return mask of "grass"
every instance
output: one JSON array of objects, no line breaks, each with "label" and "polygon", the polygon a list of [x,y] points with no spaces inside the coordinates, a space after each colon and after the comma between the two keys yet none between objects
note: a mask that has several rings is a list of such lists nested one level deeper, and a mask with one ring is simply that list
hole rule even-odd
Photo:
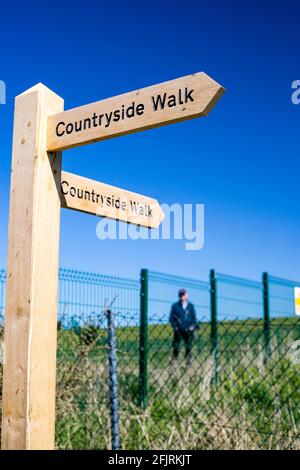
[{"label": "grass", "polygon": [[[127,449],[300,449],[300,386],[299,363],[295,354],[295,341],[300,340],[300,322],[295,319],[280,319],[272,321],[269,349],[264,348],[263,322],[253,320],[220,323],[218,327],[218,351],[211,352],[209,324],[202,324],[194,344],[192,362],[188,366],[182,358],[176,366],[170,364],[172,329],[167,325],[149,325],[148,392],[148,406],[144,411],[138,404],[139,377],[138,348],[139,332],[137,327],[118,328],[117,335],[119,374],[120,422],[122,448]],[[99,328],[90,338],[83,330],[80,336],[73,331],[61,330],[58,335],[56,444],[59,449],[99,449],[110,448],[110,421],[108,391],[106,331]]]}]

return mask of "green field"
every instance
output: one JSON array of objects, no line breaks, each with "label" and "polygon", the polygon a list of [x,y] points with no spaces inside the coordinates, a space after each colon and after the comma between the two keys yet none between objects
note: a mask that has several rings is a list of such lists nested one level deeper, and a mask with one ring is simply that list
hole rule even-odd
[{"label": "green field", "polygon": [[[265,348],[262,321],[223,322],[218,325],[218,351],[211,355],[209,324],[202,324],[195,340],[192,362],[188,366],[183,359],[175,366],[170,364],[172,333],[170,326],[154,325],[149,327],[148,384],[148,406],[144,411],[138,404],[139,376],[138,327],[118,328],[117,333],[120,395],[120,420],[122,448],[128,449],[300,449],[300,392],[299,357],[296,340],[300,340],[300,321],[295,319],[278,319],[271,324],[269,350]],[[88,334],[84,329],[79,336],[74,331],[60,330],[58,337],[56,444],[59,449],[102,449],[110,447],[110,421],[108,396],[106,330],[100,329]]]}]

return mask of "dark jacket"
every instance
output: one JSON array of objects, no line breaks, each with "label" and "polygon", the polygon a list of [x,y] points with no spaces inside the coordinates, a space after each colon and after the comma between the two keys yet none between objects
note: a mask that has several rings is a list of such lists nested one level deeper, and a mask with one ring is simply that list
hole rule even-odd
[{"label": "dark jacket", "polygon": [[188,302],[186,310],[184,310],[180,301],[178,301],[172,305],[170,316],[170,322],[173,328],[174,329],[178,329],[183,331],[187,331],[191,327],[197,328],[196,312],[193,303]]}]

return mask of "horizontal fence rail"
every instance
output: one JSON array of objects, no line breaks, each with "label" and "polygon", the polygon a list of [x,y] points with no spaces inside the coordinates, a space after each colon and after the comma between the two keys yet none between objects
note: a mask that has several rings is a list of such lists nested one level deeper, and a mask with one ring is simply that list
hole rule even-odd
[{"label": "horizontal fence rail", "polygon": [[[57,373],[56,422],[56,446],[60,449],[105,449],[111,447],[111,421],[109,409],[109,385],[107,363],[108,350],[106,312],[112,310],[116,329],[116,349],[118,365],[120,436],[123,449],[300,449],[300,317],[295,314],[295,287],[300,287],[300,282],[286,280],[263,273],[261,281],[253,281],[212,271],[207,282],[143,269],[139,278],[135,279],[60,268],[59,275]],[[170,325],[171,306],[178,301],[178,290],[185,288],[196,313],[196,319],[185,328]],[[0,270],[0,343],[3,335],[6,275],[5,270]],[[2,386],[2,367],[0,367],[0,381]],[[189,318],[189,310],[181,313]]]}]

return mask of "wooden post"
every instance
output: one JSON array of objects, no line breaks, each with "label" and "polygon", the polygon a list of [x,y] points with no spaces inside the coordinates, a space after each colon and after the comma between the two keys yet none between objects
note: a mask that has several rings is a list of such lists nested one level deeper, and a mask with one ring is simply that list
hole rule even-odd
[{"label": "wooden post", "polygon": [[11,183],[9,226],[5,328],[4,338],[5,348],[3,390],[2,449],[54,449],[55,431],[56,336],[57,324],[58,268],[60,219],[60,197],[61,153],[48,154],[46,150],[47,122],[48,115],[63,111],[63,100],[42,84],[38,84],[16,98],[15,109]]}]

